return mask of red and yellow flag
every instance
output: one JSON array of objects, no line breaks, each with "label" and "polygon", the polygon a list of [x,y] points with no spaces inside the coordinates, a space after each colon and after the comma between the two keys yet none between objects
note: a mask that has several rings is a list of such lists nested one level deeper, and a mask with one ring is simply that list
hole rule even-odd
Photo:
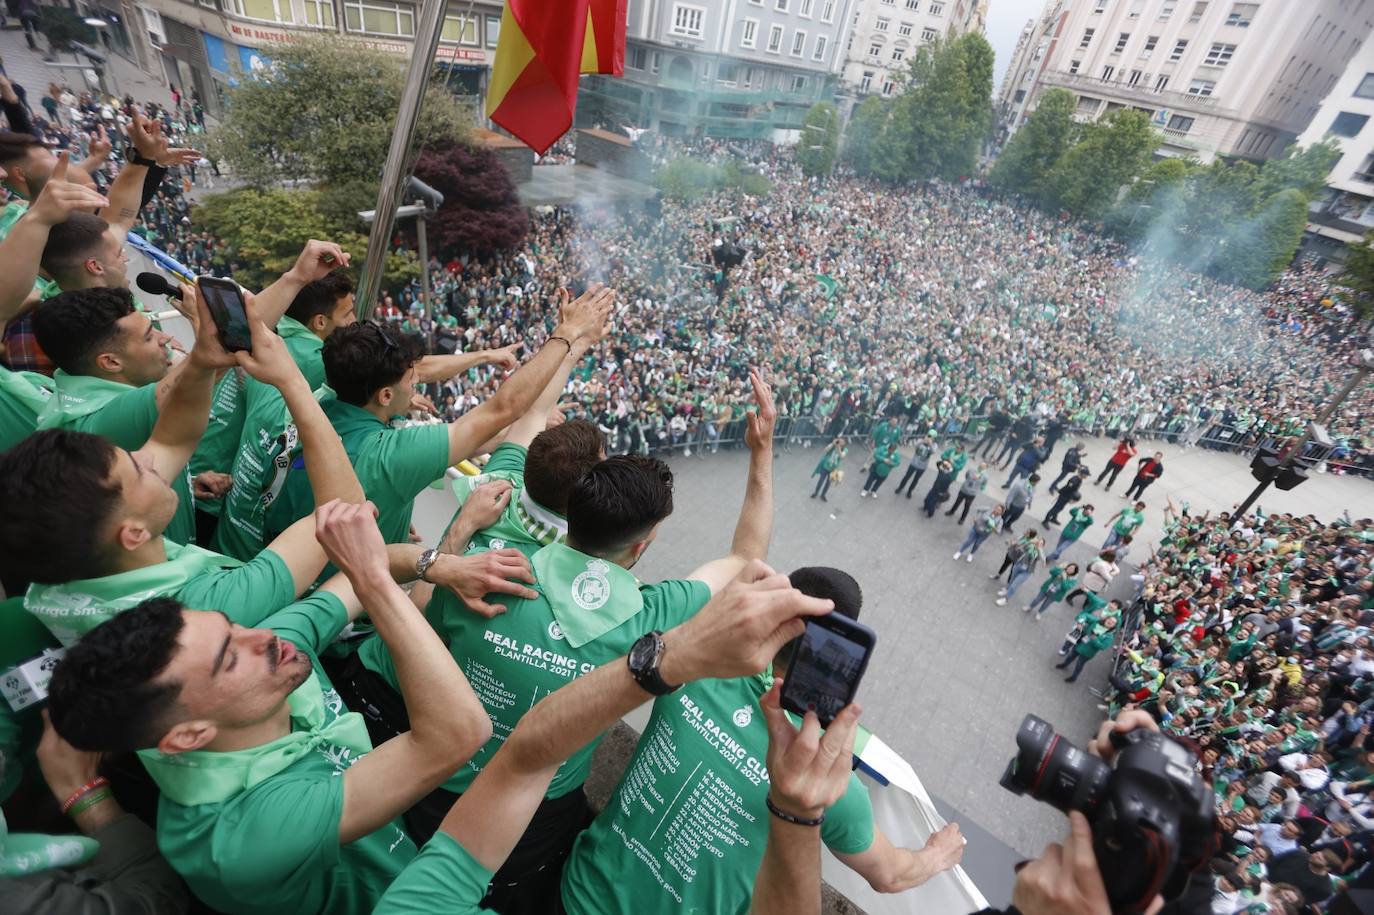
[{"label": "red and yellow flag", "polygon": [[487,116],[541,154],[571,127],[580,73],[623,75],[626,28],[627,0],[506,0],[487,98]]}]

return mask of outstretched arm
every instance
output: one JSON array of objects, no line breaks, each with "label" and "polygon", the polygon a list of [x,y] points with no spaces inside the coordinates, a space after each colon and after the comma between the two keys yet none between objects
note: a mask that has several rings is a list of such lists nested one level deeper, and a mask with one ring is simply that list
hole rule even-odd
[{"label": "outstretched arm", "polygon": [[349,266],[350,256],[336,243],[311,239],[306,244],[291,269],[257,295],[259,314],[264,323],[269,327],[275,328],[303,287],[313,281],[321,279],[337,268]]},{"label": "outstretched arm", "polygon": [[525,345],[521,342],[497,349],[442,355],[428,355],[423,357],[417,365],[417,378],[420,383],[431,383],[444,381],[477,366],[489,364],[495,364],[506,370],[513,370],[518,367],[518,352]]}]

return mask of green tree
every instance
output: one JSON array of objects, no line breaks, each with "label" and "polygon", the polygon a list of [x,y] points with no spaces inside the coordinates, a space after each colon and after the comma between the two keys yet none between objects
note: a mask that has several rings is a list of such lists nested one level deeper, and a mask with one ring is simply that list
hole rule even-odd
[{"label": "green tree", "polygon": [[[403,59],[341,39],[313,38],[271,47],[272,66],[244,79],[228,93],[225,121],[209,136],[210,153],[231,163],[238,177],[253,186],[268,187],[290,181],[337,184],[378,179],[392,135],[404,77]],[[424,93],[414,148],[436,147],[463,140],[470,117],[467,110],[434,78]]]},{"label": "green tree", "polygon": [[655,175],[655,184],[667,199],[682,202],[692,202],[719,191],[730,190],[753,196],[766,196],[772,189],[771,183],[765,176],[743,168],[733,162],[715,165],[686,156],[679,156],[665,163]]},{"label": "green tree", "polygon": [[1363,319],[1374,320],[1374,232],[1370,232],[1359,244],[1349,246],[1343,272],[1340,277],[1341,284],[1349,293],[1343,297],[1356,309]]},{"label": "green tree", "polygon": [[839,149],[839,118],[837,109],[832,103],[822,101],[813,105],[804,119],[797,149],[797,161],[803,173],[811,177],[828,175],[834,169]]},{"label": "green tree", "polygon": [[[208,197],[193,211],[193,221],[224,241],[230,259],[239,265],[234,278],[249,289],[260,289],[271,283],[292,266],[302,247],[311,238],[331,239],[360,261],[368,241],[363,235],[330,222],[324,214],[319,192],[310,190],[242,188]],[[382,281],[390,289],[419,275],[417,259],[411,254],[389,253]]]},{"label": "green tree", "polygon": [[1228,250],[1215,257],[1211,272],[1221,280],[1256,289],[1263,288],[1279,277],[1291,261],[1300,243],[1307,219],[1307,198],[1300,189],[1289,187],[1265,199],[1242,231],[1222,238]]},{"label": "green tree", "polygon": [[1073,117],[1077,99],[1070,91],[1055,88],[1045,92],[1040,98],[1035,109],[1022,127],[1011,139],[998,157],[990,174],[990,180],[993,185],[1010,192],[1023,194],[1029,199],[1039,202],[1046,199],[1045,180],[1059,161],[1072,146],[1077,135],[1078,126]]},{"label": "green tree", "polygon": [[1267,198],[1280,191],[1289,188],[1297,189],[1309,200],[1314,199],[1321,192],[1332,169],[1341,156],[1341,150],[1334,140],[1329,138],[1301,149],[1291,145],[1281,156],[1266,161],[1261,168],[1258,177],[1257,192],[1261,198]]},{"label": "green tree", "polygon": [[79,42],[93,47],[97,42],[94,28],[86,24],[81,16],[64,6],[39,6],[38,13],[37,29],[47,40],[51,49],[55,52],[69,52],[73,50],[73,42]]},{"label": "green tree", "polygon": [[903,90],[893,103],[871,170],[878,176],[892,182],[938,178],[952,180],[971,175],[992,125],[992,103],[993,51],[981,34],[970,33],[951,41],[939,41],[920,46],[903,79]]},{"label": "green tree", "polygon": [[855,110],[845,131],[843,151],[843,158],[855,172],[864,176],[873,176],[876,151],[880,143],[889,114],[889,104],[879,96],[869,96]]},{"label": "green tree", "polygon": [[1082,139],[1063,156],[1047,178],[1045,187],[1048,201],[1079,216],[1094,220],[1104,219],[1113,209],[1122,188],[1135,180],[1148,164],[1161,139],[1144,112],[1122,108],[1083,128]]},{"label": "green tree", "polygon": [[1178,240],[1177,230],[1181,215],[1186,209],[1185,200],[1188,183],[1200,166],[1193,160],[1175,157],[1169,157],[1155,161],[1144,169],[1107,220],[1112,230],[1131,238],[1148,238],[1159,254],[1159,249],[1174,250]]}]

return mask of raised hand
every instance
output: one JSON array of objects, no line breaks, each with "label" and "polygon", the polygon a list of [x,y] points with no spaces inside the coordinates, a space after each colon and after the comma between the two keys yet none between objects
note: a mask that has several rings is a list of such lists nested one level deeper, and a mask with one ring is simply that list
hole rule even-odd
[{"label": "raised hand", "polygon": [[519,364],[518,354],[525,344],[521,341],[508,346],[488,351],[488,364],[493,365],[506,371],[514,370]]},{"label": "raised hand", "polygon": [[69,154],[64,151],[57,154],[57,164],[54,168],[49,179],[30,207],[27,215],[41,224],[51,227],[65,222],[73,212],[99,210],[109,205],[109,200],[95,189],[68,182]]},{"label": "raised hand", "polygon": [[575,300],[568,302],[566,290],[561,293],[560,322],[553,335],[589,346],[603,338],[609,329],[609,320],[616,294],[614,290],[597,282]]},{"label": "raised hand", "polygon": [[331,562],[347,575],[352,582],[391,580],[386,545],[376,522],[376,507],[370,502],[355,504],[333,499],[316,510],[316,537]]},{"label": "raised hand", "polygon": [[408,410],[414,412],[422,412],[437,416],[439,415],[439,410],[428,396],[417,391],[412,393],[408,406]]},{"label": "raised hand", "polygon": [[747,446],[752,450],[757,450],[771,446],[777,415],[777,411],[773,399],[771,386],[766,383],[757,369],[750,371],[750,380],[758,410],[747,414],[746,419],[747,426],[745,436]]},{"label": "raised hand", "polygon": [[772,688],[759,700],[769,731],[769,743],[766,762],[770,781],[770,800],[780,809],[795,816],[808,819],[818,818],[844,794],[848,786],[860,707],[852,704],[841,711],[823,734],[816,713],[807,711],[800,729],[792,723],[780,706],[781,679],[775,679]]},{"label": "raised hand", "polygon": [[461,509],[458,517],[464,522],[463,527],[472,531],[480,531],[494,524],[499,520],[509,503],[513,493],[513,485],[507,480],[492,480],[481,485],[472,490]]},{"label": "raised hand", "polygon": [[304,283],[315,281],[323,278],[337,268],[349,266],[350,256],[336,243],[311,239],[306,244],[288,274],[292,278]]},{"label": "raised hand", "polygon": [[517,549],[504,549],[460,557],[444,553],[430,568],[427,574],[428,580],[453,592],[472,610],[482,616],[490,618],[506,612],[507,606],[487,602],[483,597],[494,593],[514,595],[526,599],[537,599],[538,593],[512,579],[533,583],[535,582],[528,560]]},{"label": "raised hand", "polygon": [[283,340],[258,317],[254,297],[245,291],[245,308],[249,321],[252,350],[233,354],[235,360],[250,376],[263,383],[281,389],[297,380],[304,380],[299,368],[292,357]]}]

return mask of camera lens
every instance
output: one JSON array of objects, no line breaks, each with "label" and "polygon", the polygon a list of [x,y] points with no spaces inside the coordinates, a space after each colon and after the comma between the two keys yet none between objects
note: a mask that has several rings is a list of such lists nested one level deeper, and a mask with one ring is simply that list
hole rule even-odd
[{"label": "camera lens", "polygon": [[1078,810],[1090,818],[1104,795],[1112,769],[1100,759],[1079,748],[1055,733],[1048,723],[1033,715],[1026,715],[1017,735],[1018,754],[1010,763],[1001,781],[1002,786],[1019,794],[1028,794],[1064,812]]}]

